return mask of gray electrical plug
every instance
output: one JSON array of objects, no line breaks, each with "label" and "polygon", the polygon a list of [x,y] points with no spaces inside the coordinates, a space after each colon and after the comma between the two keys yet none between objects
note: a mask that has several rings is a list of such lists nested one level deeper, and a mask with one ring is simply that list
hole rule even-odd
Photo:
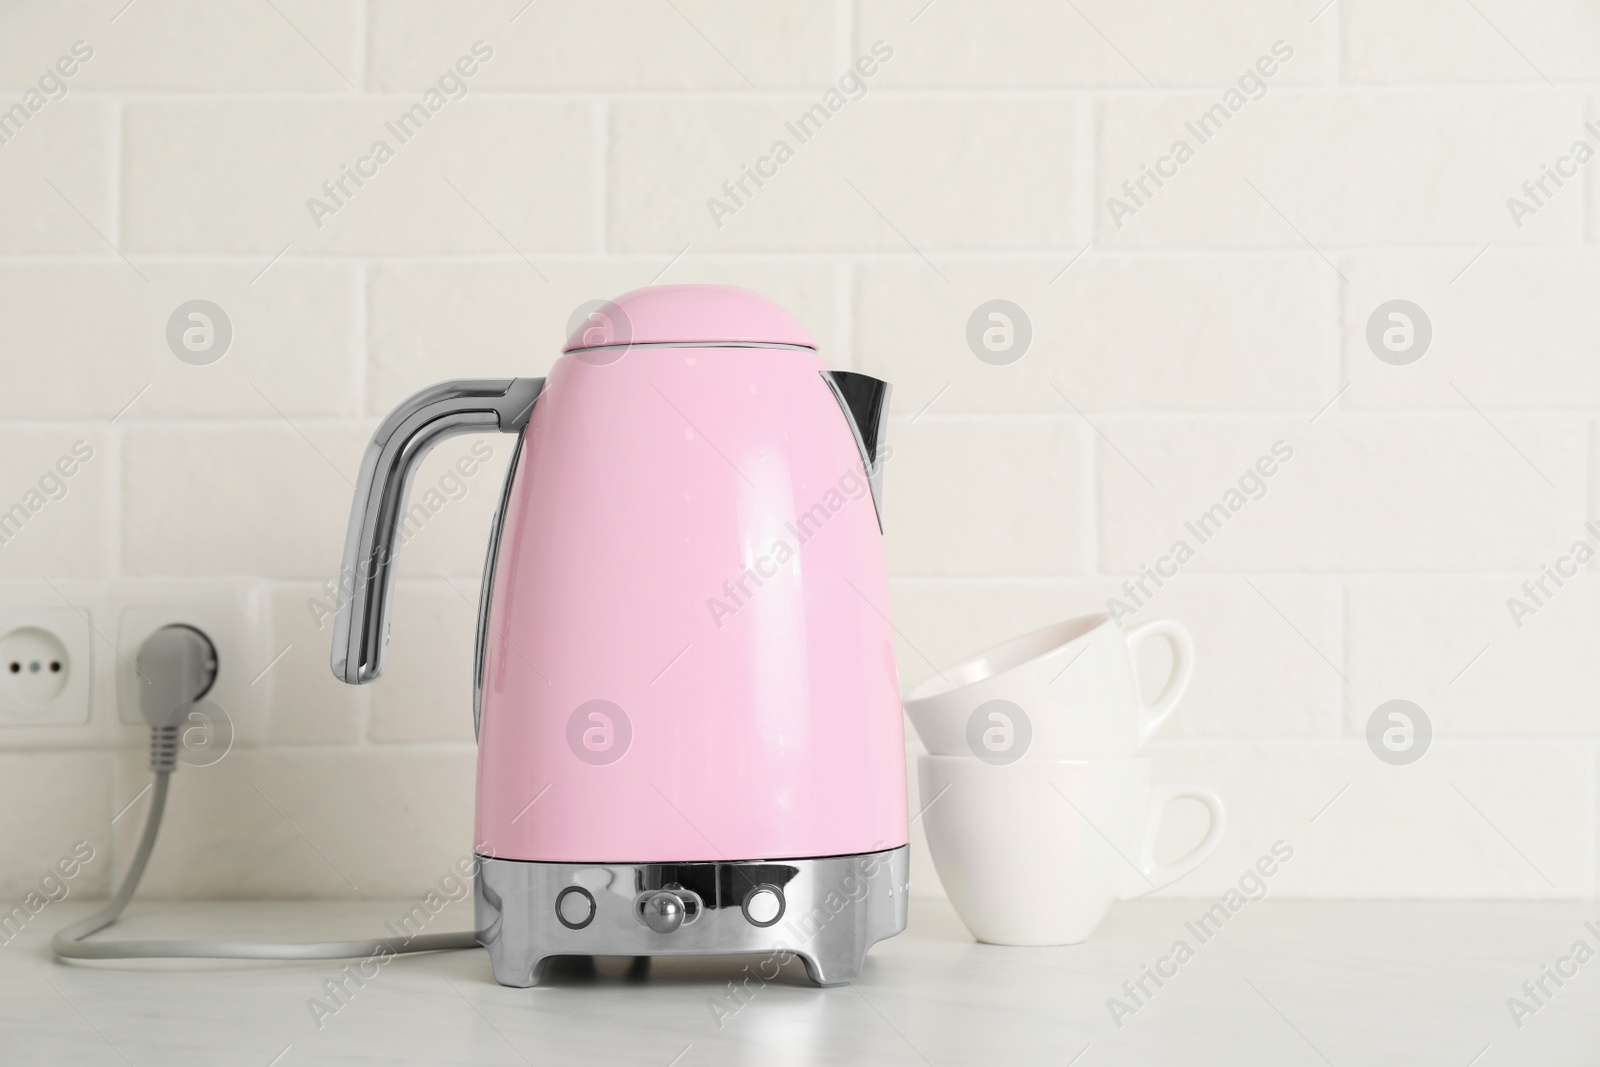
[{"label": "gray electrical plug", "polygon": [[215,681],[218,662],[214,646],[202,631],[183,625],[169,625],[149,635],[141,645],[136,658],[136,668],[139,675],[139,701],[141,713],[151,727],[151,769],[158,772],[174,770],[180,741],[179,732],[194,704],[208,693]]}]

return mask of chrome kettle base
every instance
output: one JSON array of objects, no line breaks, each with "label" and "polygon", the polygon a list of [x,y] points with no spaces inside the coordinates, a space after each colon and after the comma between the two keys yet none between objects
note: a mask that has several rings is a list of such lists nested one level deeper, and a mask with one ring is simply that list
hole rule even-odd
[{"label": "chrome kettle base", "polygon": [[634,864],[549,863],[480,857],[475,887],[476,938],[489,952],[496,981],[510,987],[536,986],[549,958],[562,955],[655,956],[759,953],[801,959],[809,979],[820,985],[838,985],[856,978],[871,945],[906,929],[909,879],[909,846],[876,852],[808,859]]}]

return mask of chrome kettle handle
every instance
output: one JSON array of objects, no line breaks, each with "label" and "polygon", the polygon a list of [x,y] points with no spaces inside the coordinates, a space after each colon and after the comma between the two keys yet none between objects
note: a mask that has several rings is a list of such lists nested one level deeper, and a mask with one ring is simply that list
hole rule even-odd
[{"label": "chrome kettle handle", "polygon": [[545,380],[541,378],[451,380],[429,387],[408,398],[383,421],[370,442],[363,459],[345,541],[331,659],[332,673],[343,682],[356,685],[372,682],[382,674],[386,653],[388,616],[393,588],[395,544],[414,473],[421,459],[440,441],[459,434],[497,432],[519,434],[526,426]]}]

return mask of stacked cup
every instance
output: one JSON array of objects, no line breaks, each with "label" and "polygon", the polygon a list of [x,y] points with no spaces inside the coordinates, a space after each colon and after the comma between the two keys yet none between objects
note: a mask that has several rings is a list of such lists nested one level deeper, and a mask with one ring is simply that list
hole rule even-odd
[{"label": "stacked cup", "polygon": [[[1193,640],[1176,620],[1157,620],[1123,630],[1104,613],[1069,620],[1026,634],[958,663],[913,691],[905,701],[908,713],[928,752],[918,762],[923,819],[932,858],[955,909],[978,941],[1007,945],[1071,944],[1085,940],[1115,900],[1133,899],[1172,883],[1197,867],[1219,844],[1225,821],[1221,800],[1211,788],[1151,784],[1149,761],[1137,754],[1179,703],[1194,668]],[[1153,853],[1168,804],[1182,797],[1200,802],[1209,811],[1209,827],[1200,842],[1172,864],[1156,864]],[[1173,653],[1170,673],[1153,703],[1142,700],[1138,679],[1138,650],[1151,637],[1164,638]]]}]

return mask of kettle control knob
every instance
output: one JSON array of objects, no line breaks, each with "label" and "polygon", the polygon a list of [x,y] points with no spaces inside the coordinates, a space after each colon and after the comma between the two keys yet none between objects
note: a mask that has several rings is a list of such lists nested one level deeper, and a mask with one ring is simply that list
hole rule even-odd
[{"label": "kettle control knob", "polygon": [[748,922],[757,927],[768,927],[774,925],[782,916],[786,909],[786,902],[781,889],[776,886],[765,883],[754,887],[745,895],[742,905],[743,914]]},{"label": "kettle control knob", "polygon": [[683,924],[686,910],[682,900],[674,893],[662,890],[651,895],[643,901],[640,909],[643,920],[647,926],[655,932],[665,934],[674,932]]},{"label": "kettle control knob", "polygon": [[563,926],[573,930],[583,929],[591,923],[596,913],[596,901],[589,891],[579,886],[567,886],[558,896],[556,902],[556,915]]}]

